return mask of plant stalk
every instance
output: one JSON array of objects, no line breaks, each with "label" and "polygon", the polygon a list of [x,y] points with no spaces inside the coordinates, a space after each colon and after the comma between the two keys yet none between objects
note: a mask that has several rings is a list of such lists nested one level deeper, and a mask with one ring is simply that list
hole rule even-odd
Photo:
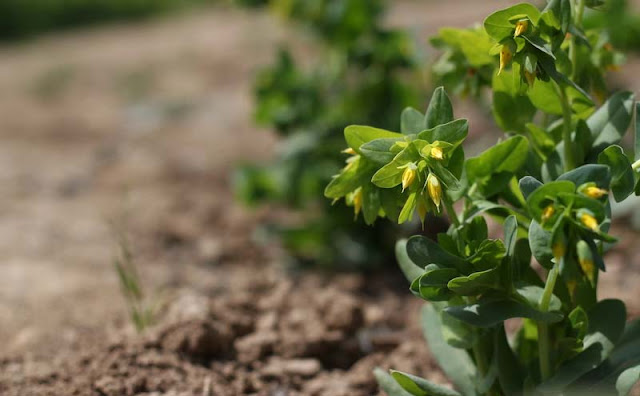
[{"label": "plant stalk", "polygon": [[576,167],[573,148],[571,143],[572,125],[572,112],[570,102],[565,89],[556,83],[556,89],[561,100],[563,115],[563,128],[564,156],[564,164],[565,172],[572,170]]},{"label": "plant stalk", "polygon": [[632,168],[634,171],[638,171],[636,170],[640,169],[640,160],[637,161],[632,164]]},{"label": "plant stalk", "polygon": [[[574,82],[577,77],[577,43],[576,37],[572,35],[570,42],[569,55],[572,67],[571,77]],[[572,8],[575,13],[574,22],[574,26],[578,29],[582,27],[582,22],[584,13],[585,5],[585,0],[577,0],[577,4],[576,6],[572,0]]]},{"label": "plant stalk", "polygon": [[[551,346],[549,328],[547,324],[539,321],[538,326],[538,342],[539,350],[540,368],[542,380],[548,379],[552,373],[551,350]],[[548,310],[558,276],[559,261],[553,266],[548,275],[544,290],[539,305],[539,309],[543,312],[547,312]]]},{"label": "plant stalk", "polygon": [[454,208],[452,203],[449,198],[446,194],[443,194],[442,200],[443,202],[449,218],[456,227],[458,227],[461,225],[457,214]]}]

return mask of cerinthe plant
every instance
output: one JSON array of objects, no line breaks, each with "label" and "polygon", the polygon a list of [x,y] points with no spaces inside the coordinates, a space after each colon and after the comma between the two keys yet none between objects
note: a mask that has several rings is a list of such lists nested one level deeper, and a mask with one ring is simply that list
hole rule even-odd
[{"label": "cerinthe plant", "polygon": [[[484,30],[445,30],[439,37],[451,47],[445,56],[452,73],[472,67],[482,74],[465,74],[492,89],[494,118],[507,135],[499,143],[473,158],[465,159],[462,143],[467,135],[468,121],[454,118],[452,106],[443,88],[436,89],[425,115],[410,107],[401,113],[401,134],[366,126],[346,127],[348,163],[326,188],[325,195],[334,200],[342,198],[370,223],[380,216],[403,223],[417,215],[424,222],[426,212],[447,213],[452,225],[446,233],[439,234],[437,243],[419,235],[397,242],[396,255],[413,294],[430,302],[421,315],[430,350],[455,387],[455,391],[406,373],[375,371],[380,384],[389,395],[542,395],[627,394],[640,375],[640,320],[628,322],[624,302],[615,299],[597,300],[598,276],[606,270],[603,255],[616,239],[608,233],[611,220],[610,200],[621,201],[640,190],[637,171],[640,166],[640,126],[636,116],[635,163],[619,145],[639,108],[630,92],[619,92],[607,98],[603,73],[620,59],[599,31],[582,29],[584,9],[602,6],[598,0],[551,0],[542,11],[530,4],[520,4],[492,13],[484,22]],[[486,215],[503,223],[504,238],[489,239]],[[504,322],[513,318],[521,318],[518,331],[508,338]],[[532,263],[537,262],[543,269],[535,271]]]}]

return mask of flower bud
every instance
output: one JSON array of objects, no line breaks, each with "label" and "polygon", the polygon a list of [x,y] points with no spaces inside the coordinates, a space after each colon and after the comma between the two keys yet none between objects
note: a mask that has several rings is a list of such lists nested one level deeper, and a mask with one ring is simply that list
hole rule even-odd
[{"label": "flower bud", "polygon": [[608,191],[594,186],[589,186],[584,189],[584,194],[591,198],[598,199],[608,194]]},{"label": "flower bud", "polygon": [[422,227],[423,231],[424,229],[424,224],[425,220],[428,210],[428,204],[425,200],[425,198],[421,193],[418,200],[417,210],[418,214],[418,215],[421,221]]},{"label": "flower bud", "polygon": [[431,158],[438,160],[443,160],[444,156],[443,151],[440,147],[432,147],[430,151],[430,154]]},{"label": "flower bud", "polygon": [[415,165],[411,164],[409,164],[405,169],[402,176],[402,190],[404,193],[404,190],[412,185],[415,180],[417,174],[416,167]]},{"label": "flower bud", "polygon": [[362,190],[363,189],[359,188],[354,192],[353,199],[353,204],[356,218],[358,216],[362,208],[362,204],[363,198]]},{"label": "flower bud", "polygon": [[500,53],[500,65],[498,74],[500,74],[504,69],[511,61],[513,57],[513,54],[510,49],[508,45],[503,45],[501,50]]},{"label": "flower bud", "polygon": [[552,252],[554,257],[557,261],[564,257],[566,253],[566,244],[567,244],[565,235],[561,232],[556,234],[554,239],[552,243]]},{"label": "flower bud", "polygon": [[577,243],[576,248],[578,257],[578,261],[582,270],[592,284],[594,283],[595,273],[595,267],[592,252],[588,244],[583,240],[581,240]]},{"label": "flower bud", "polygon": [[427,188],[429,195],[431,199],[438,209],[439,209],[440,204],[442,196],[442,189],[439,181],[437,177],[430,172],[427,179]]},{"label": "flower bud", "polygon": [[555,209],[552,204],[545,207],[545,208],[542,213],[542,221],[543,223],[547,221],[552,217],[555,212]]},{"label": "flower bud", "polygon": [[582,224],[593,231],[596,231],[598,228],[598,223],[594,216],[590,213],[586,211],[583,211],[583,212],[579,214],[579,219]]},{"label": "flower bud", "polygon": [[526,70],[524,71],[524,75],[528,85],[532,88],[535,82],[536,76],[537,73],[535,71],[532,73],[531,73]]},{"label": "flower bud", "polygon": [[516,23],[515,31],[514,34],[514,38],[519,36],[523,33],[527,31],[529,25],[529,21],[527,20],[521,20]]},{"label": "flower bud", "polygon": [[353,148],[349,147],[343,150],[342,149],[342,153],[350,155],[355,155],[357,154],[355,150]]}]

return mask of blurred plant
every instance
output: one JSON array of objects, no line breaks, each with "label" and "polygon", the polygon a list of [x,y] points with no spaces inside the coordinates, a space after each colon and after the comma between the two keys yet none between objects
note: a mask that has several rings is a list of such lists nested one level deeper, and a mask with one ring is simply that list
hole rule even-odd
[{"label": "blurred plant", "polygon": [[310,31],[317,40],[319,48],[310,67],[299,66],[289,49],[281,49],[275,64],[259,73],[255,84],[256,120],[261,124],[274,128],[282,138],[277,159],[269,164],[257,164],[245,166],[237,172],[235,180],[239,197],[249,204],[275,202],[306,213],[304,225],[298,227],[279,225],[275,227],[285,246],[296,259],[328,265],[355,266],[385,262],[386,256],[378,249],[393,239],[394,227],[385,225],[368,228],[344,219],[348,209],[339,203],[329,212],[329,204],[317,199],[333,173],[339,169],[345,157],[338,152],[342,145],[342,131],[349,122],[372,123],[390,128],[397,126],[397,114],[404,106],[417,99],[416,56],[410,37],[402,31],[383,28],[380,20],[384,11],[383,2],[378,0],[273,0],[268,3],[274,12]]},{"label": "blurred plant", "polygon": [[214,0],[56,0],[1,0],[0,5],[0,40],[13,40],[28,37],[43,32],[91,24],[104,21],[131,19],[138,19],[194,4],[212,2]]},{"label": "blurred plant", "polygon": [[[359,125],[346,127],[344,135],[351,158],[325,189],[327,199],[343,199],[370,224],[381,216],[402,224],[413,219],[416,213],[424,224],[426,213],[447,213],[452,225],[434,241],[419,235],[397,242],[396,257],[414,295],[431,302],[422,312],[422,324],[432,354],[455,386],[454,390],[393,369],[390,374],[378,369],[375,373],[382,388],[391,396],[424,395],[626,395],[640,378],[640,319],[627,323],[626,305],[618,299],[597,299],[598,278],[605,269],[603,255],[617,239],[608,233],[611,221],[610,199],[620,202],[632,194],[640,195],[640,106],[629,91],[616,93],[598,107],[587,92],[607,96],[602,77],[606,69],[615,61],[601,43],[601,30],[583,30],[582,20],[585,8],[600,6],[598,0],[550,0],[542,11],[526,2],[495,12],[484,21],[485,36],[474,29],[468,37],[470,47],[483,48],[495,56],[489,85],[493,94],[494,117],[507,136],[476,157],[465,159],[462,144],[468,133],[468,121],[454,118],[452,106],[443,88],[436,89],[425,114],[409,107],[402,112],[401,133]],[[636,113],[635,161],[619,146]],[[485,215],[503,224],[504,238],[490,238]],[[504,321],[516,318],[522,320],[513,340],[508,339]],[[459,61],[470,62],[471,53],[461,45]],[[542,266],[537,272],[532,265],[532,257]]]},{"label": "blurred plant", "polygon": [[119,234],[118,239],[119,254],[114,260],[113,264],[119,279],[122,293],[128,309],[131,321],[139,333],[151,325],[152,325],[155,319],[156,309],[149,304],[143,293],[139,276],[128,241],[123,234]]},{"label": "blurred plant", "polygon": [[625,50],[640,51],[640,14],[633,11],[628,0],[607,0],[603,6],[603,12],[591,12],[586,14],[584,24],[586,28],[598,28],[603,29],[614,47]]}]

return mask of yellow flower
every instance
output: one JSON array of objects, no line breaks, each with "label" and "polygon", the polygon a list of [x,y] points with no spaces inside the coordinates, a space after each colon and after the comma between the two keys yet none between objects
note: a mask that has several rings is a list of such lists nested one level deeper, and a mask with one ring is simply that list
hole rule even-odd
[{"label": "yellow flower", "polygon": [[595,231],[598,229],[598,223],[594,216],[588,213],[585,212],[580,215],[580,220],[583,225],[592,230]]},{"label": "yellow flower", "polygon": [[405,169],[402,176],[402,191],[404,192],[405,189],[412,185],[415,180],[417,172],[416,173],[415,165],[411,164],[409,164]]},{"label": "yellow flower", "polygon": [[565,235],[561,232],[557,233],[554,233],[554,239],[552,242],[552,251],[554,258],[558,261],[565,256],[566,252],[566,244],[567,244]]},{"label": "yellow flower", "polygon": [[363,189],[359,188],[354,192],[353,198],[353,202],[355,214],[356,218],[361,211],[363,198],[362,190]]},{"label": "yellow flower", "polygon": [[432,147],[430,152],[430,156],[435,159],[438,160],[443,160],[444,156],[443,155],[443,150],[439,147]]},{"label": "yellow flower", "polygon": [[420,218],[423,230],[424,230],[424,224],[425,220],[428,210],[427,201],[426,203],[425,198],[421,193],[418,200],[417,210],[419,218]]},{"label": "yellow flower", "polygon": [[351,155],[355,155],[357,154],[355,150],[353,148],[349,147],[341,151],[343,153]]},{"label": "yellow flower", "polygon": [[513,54],[510,49],[508,45],[503,45],[501,50],[500,53],[500,65],[498,74],[500,74],[504,69],[511,61],[513,57]]},{"label": "yellow flower", "polygon": [[597,199],[602,197],[607,194],[608,194],[608,191],[594,186],[590,186],[585,188],[584,192],[588,197]]},{"label": "yellow flower", "polygon": [[442,196],[442,189],[439,181],[437,177],[431,173],[427,176],[427,188],[429,195],[436,206],[439,209],[440,204]]},{"label": "yellow flower", "polygon": [[533,87],[534,83],[535,83],[536,75],[537,74],[535,71],[532,73],[531,73],[526,70],[524,72],[525,78],[529,86]]},{"label": "yellow flower", "polygon": [[523,33],[527,31],[529,24],[528,20],[521,20],[516,23],[514,38],[519,36]]},{"label": "yellow flower", "polygon": [[576,246],[577,250],[578,258],[579,263],[582,270],[592,284],[594,283],[595,273],[595,267],[591,250],[588,245],[584,240],[580,240]]},{"label": "yellow flower", "polygon": [[552,217],[555,212],[553,205],[549,205],[543,210],[542,217],[542,221],[543,223],[547,221]]}]

